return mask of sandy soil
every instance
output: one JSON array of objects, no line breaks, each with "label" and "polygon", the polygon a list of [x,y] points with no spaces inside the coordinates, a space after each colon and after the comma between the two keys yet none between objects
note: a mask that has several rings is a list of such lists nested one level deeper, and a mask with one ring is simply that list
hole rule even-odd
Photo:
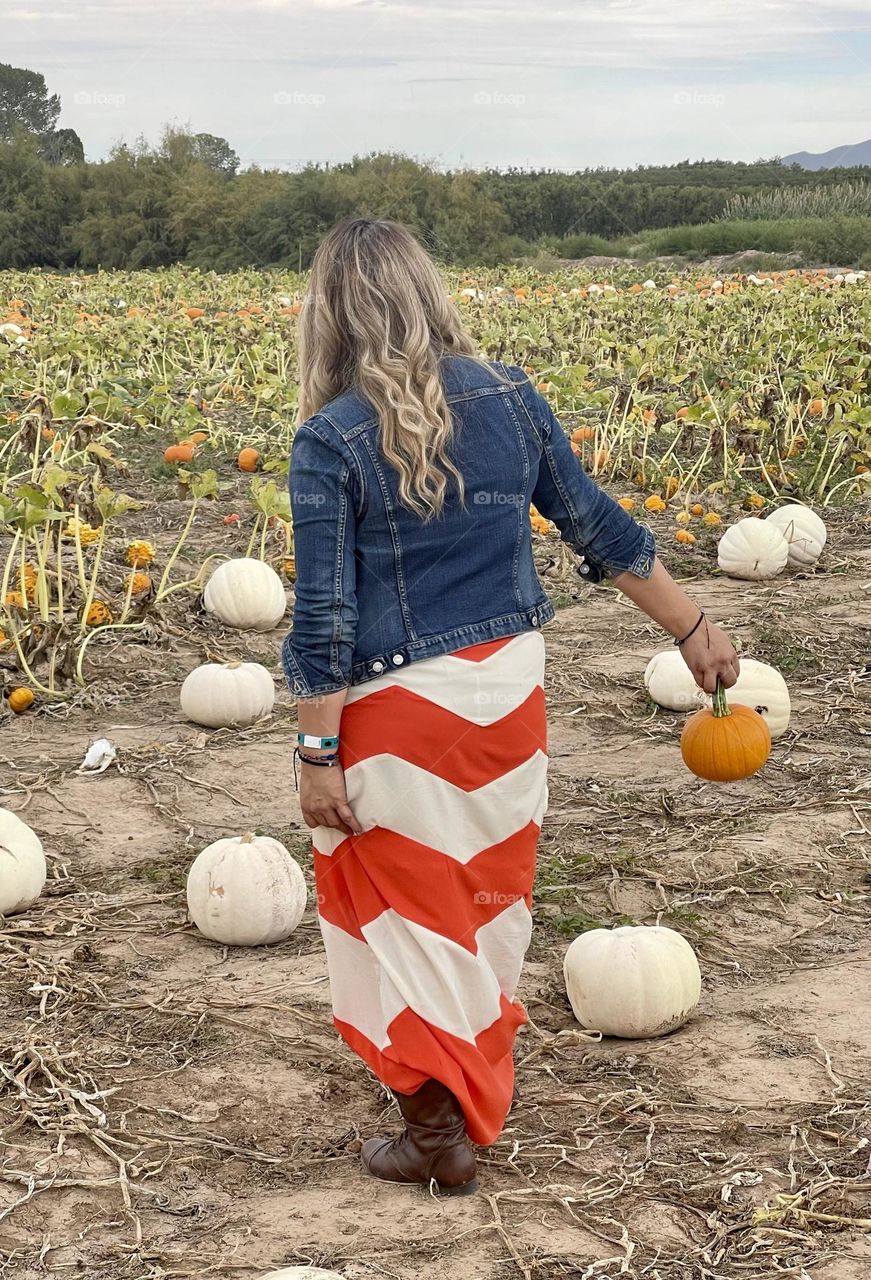
[{"label": "sandy soil", "polygon": [[[361,1139],[394,1126],[397,1115],[384,1091],[332,1032],[323,957],[312,907],[290,940],[269,950],[221,949],[186,923],[183,880],[196,851],[220,835],[256,826],[292,848],[311,883],[311,857],[290,774],[293,703],[281,692],[273,719],[246,732],[201,732],[177,711],[177,682],[205,652],[239,650],[276,665],[282,633],[239,638],[203,622],[192,636],[92,648],[105,676],[75,705],[1,723],[1,800],[41,832],[50,860],[50,884],[40,902],[1,931],[3,999],[0,1008],[0,1277],[86,1276],[94,1280],[206,1276],[242,1280],[283,1264],[314,1261],[350,1279],[493,1280],[623,1276],[678,1280],[788,1276],[852,1280],[871,1275],[871,1117],[868,929],[871,900],[870,554],[867,536],[846,538],[815,575],[756,585],[699,575],[695,595],[742,640],[745,652],[780,664],[793,694],[793,722],[759,777],[719,789],[691,777],[679,759],[680,717],[653,709],[640,678],[662,635],[612,590],[583,587],[548,629],[552,796],[541,848],[534,938],[521,992],[531,1018],[517,1042],[517,1099],[502,1139],[482,1154],[480,1195],[447,1203],[362,1179],[356,1158]],[[586,1036],[573,1021],[562,986],[561,955],[580,927],[629,921],[674,926],[696,946],[704,976],[702,1001],[690,1024],[662,1040],[631,1043]],[[97,778],[74,772],[94,736],[113,739],[119,763]]]}]

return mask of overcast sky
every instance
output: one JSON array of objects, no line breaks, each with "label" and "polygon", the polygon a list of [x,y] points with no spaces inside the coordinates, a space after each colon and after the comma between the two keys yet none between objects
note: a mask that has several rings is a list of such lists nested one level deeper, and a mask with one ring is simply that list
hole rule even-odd
[{"label": "overcast sky", "polygon": [[336,161],[373,150],[398,150],[445,165],[559,167],[667,163],[686,158],[752,159],[804,149],[818,151],[871,137],[871,0],[808,3],[800,0],[377,0],[9,0],[0,17],[0,60],[40,71],[63,102],[61,124],[78,130],[89,158],[102,158],[116,140],[158,136],[165,122],[225,136],[244,162],[292,168],[307,160]]}]

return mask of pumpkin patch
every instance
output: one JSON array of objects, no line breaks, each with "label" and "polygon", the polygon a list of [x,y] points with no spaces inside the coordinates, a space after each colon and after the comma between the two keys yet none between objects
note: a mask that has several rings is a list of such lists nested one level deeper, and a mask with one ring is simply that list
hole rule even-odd
[{"label": "pumpkin patch", "polygon": [[[0,340],[0,657],[3,806],[0,816],[0,987],[6,1030],[1,1073],[9,1271],[329,1280],[355,1275],[662,1274],[810,1274],[861,1250],[867,1108],[860,1009],[867,928],[867,533],[871,482],[864,336],[871,331],[871,280],[841,288],[830,275],[687,271],[629,262],[538,272],[520,264],[451,274],[447,284],[484,356],[524,366],[566,432],[566,456],[655,537],[660,560],[736,642],[742,674],[715,698],[700,690],[670,636],[604,580],[591,583],[544,506],[504,505],[557,613],[547,625],[550,785],[532,902],[512,901],[498,845],[448,867],[480,888],[464,946],[445,947],[446,1034],[473,1044],[506,997],[497,982],[485,1008],[465,1008],[455,979],[484,954],[498,958],[501,921],[533,933],[518,997],[527,1018],[514,1046],[510,1129],[482,1156],[481,1196],[459,1218],[422,1196],[355,1180],[358,1143],[396,1123],[395,1099],[350,1064],[328,1007],[329,967],[312,886],[314,857],[363,884],[375,929],[405,956],[419,931],[436,929],[437,871],[403,938],[379,908],[380,832],[311,839],[293,782],[296,711],[281,668],[299,570],[285,475],[299,409],[293,314],[306,281],[293,271],[0,272],[10,317],[27,340]],[[397,1022],[372,1028],[388,1055],[416,998],[414,963],[378,979],[396,987]],[[386,829],[419,801],[413,771],[383,802]],[[461,731],[496,750],[490,723],[465,724],[445,706],[443,752]],[[329,964],[360,965],[354,938]],[[418,856],[435,868],[439,829]]]}]

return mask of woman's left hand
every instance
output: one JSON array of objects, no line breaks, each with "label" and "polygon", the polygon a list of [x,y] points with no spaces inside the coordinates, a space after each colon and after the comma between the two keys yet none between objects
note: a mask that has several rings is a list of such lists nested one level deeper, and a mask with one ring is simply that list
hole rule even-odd
[{"label": "woman's left hand", "polygon": [[705,618],[691,637],[681,645],[680,651],[697,684],[709,694],[714,694],[718,677],[727,689],[736,683],[740,669],[737,654],[726,632]]},{"label": "woman's left hand", "polygon": [[337,829],[348,835],[362,833],[363,828],[358,822],[348,802],[343,770],[339,763],[330,767],[307,765],[303,762],[301,766],[301,772],[299,796],[303,817],[307,825],[312,828],[322,826]]}]

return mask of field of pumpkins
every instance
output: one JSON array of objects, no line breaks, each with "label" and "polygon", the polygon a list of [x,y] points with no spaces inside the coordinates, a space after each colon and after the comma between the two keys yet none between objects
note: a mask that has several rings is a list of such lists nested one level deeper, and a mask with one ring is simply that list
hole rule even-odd
[{"label": "field of pumpkins", "polygon": [[279,667],[296,574],[285,475],[296,405],[294,332],[304,278],[251,272],[226,277],[184,270],[76,277],[0,272],[0,1147],[0,1276],[151,1280],[212,1275],[224,1280],[596,1278],[853,1280],[871,1267],[871,1117],[868,940],[871,917],[871,278],[838,271],[731,276],[536,273],[511,267],[447,280],[484,356],[523,365],[563,421],[581,465],[655,534],[664,563],[738,643],[743,671],[735,688],[704,696],[667,638],[611,587],[588,585],[548,519],[530,510],[536,564],[559,613],[548,629],[550,796],[538,859],[534,933],[520,993],[530,1019],[517,1040],[517,1095],[504,1135],[482,1155],[482,1195],[450,1203],[360,1180],[360,1142],[397,1122],[389,1097],[332,1030],[309,847],[292,780],[294,708]]}]

